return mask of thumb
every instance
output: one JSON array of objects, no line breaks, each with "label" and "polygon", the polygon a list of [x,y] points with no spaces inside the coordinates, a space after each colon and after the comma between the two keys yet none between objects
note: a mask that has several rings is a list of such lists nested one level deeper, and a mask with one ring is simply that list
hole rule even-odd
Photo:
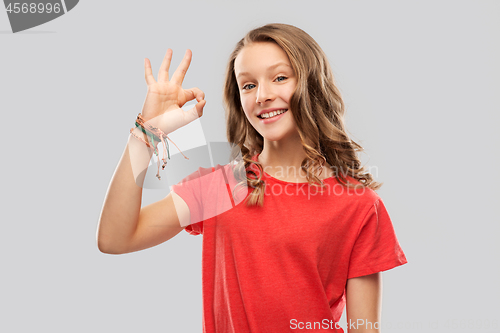
[{"label": "thumb", "polygon": [[206,101],[204,100],[202,100],[199,102],[193,107],[186,112],[186,115],[185,113],[187,123],[189,123],[197,119],[203,115],[203,111],[205,104],[206,106]]}]

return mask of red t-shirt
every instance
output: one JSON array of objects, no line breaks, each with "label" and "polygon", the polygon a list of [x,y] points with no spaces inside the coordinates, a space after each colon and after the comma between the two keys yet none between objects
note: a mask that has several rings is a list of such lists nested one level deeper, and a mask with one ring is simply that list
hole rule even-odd
[{"label": "red t-shirt", "polygon": [[[263,177],[266,187],[263,206],[248,207],[242,200],[252,188],[246,188],[243,196],[232,197],[231,191],[236,183],[228,166],[218,165],[214,168],[201,168],[172,187],[172,191],[179,195],[188,205],[191,215],[191,224],[184,229],[192,235],[203,234],[202,258],[203,306],[203,329],[204,333],[283,332],[344,332],[335,322],[339,321],[345,305],[345,288],[347,279],[387,270],[406,263],[406,258],[399,244],[389,215],[381,198],[372,189],[357,190],[347,189],[333,177],[323,180],[326,186],[322,195],[314,186],[303,183],[292,183],[279,180],[265,173]],[[348,177],[350,183],[358,183],[355,179]]]}]

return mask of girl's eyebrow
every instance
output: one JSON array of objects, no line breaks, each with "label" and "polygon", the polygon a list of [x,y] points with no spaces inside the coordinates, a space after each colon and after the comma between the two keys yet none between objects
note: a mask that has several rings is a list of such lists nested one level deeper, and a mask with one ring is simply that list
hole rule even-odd
[{"label": "girl's eyebrow", "polygon": [[[283,62],[279,62],[273,65],[268,67],[267,71],[269,71],[280,66],[286,66],[291,68],[291,66]],[[237,79],[238,78],[242,76],[249,75],[249,73],[247,72],[241,72],[237,75]]]}]

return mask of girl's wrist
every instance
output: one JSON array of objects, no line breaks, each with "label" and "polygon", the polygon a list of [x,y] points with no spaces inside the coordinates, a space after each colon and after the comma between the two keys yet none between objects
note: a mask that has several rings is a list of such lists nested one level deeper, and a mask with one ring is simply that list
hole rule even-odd
[{"label": "girl's wrist", "polygon": [[140,127],[136,127],[132,129],[131,128],[130,135],[133,137],[137,140],[140,141],[146,146],[150,149],[153,150],[156,148],[159,142],[155,140],[154,145],[151,139],[147,134],[143,133],[142,129]]}]

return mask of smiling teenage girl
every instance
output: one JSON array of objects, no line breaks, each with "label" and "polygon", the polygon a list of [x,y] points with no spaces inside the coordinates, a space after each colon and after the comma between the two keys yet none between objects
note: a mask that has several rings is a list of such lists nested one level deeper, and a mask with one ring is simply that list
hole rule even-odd
[{"label": "smiling teenage girl", "polygon": [[[344,105],[334,81],[326,56],[314,40],[302,30],[286,24],[270,24],[251,31],[238,43],[229,60],[224,88],[228,141],[237,145],[241,150],[246,178],[241,182],[250,185],[243,204],[233,204],[231,209],[221,209],[219,214],[207,214],[207,209],[228,201],[223,190],[213,190],[218,169],[201,168],[173,187],[171,194],[159,202],[140,209],[140,189],[124,177],[132,178],[132,169],[122,160],[110,186],[101,218],[99,231],[100,249],[108,253],[125,253],[149,247],[169,239],[183,229],[194,235],[203,234],[203,332],[293,332],[297,330],[343,332],[337,323],[346,304],[349,332],[379,332],[381,305],[381,272],[406,263],[406,258],[397,240],[391,220],[382,200],[374,191],[380,186],[360,164],[357,154],[361,147],[348,138],[344,125]],[[183,90],[180,85],[190,60],[189,51],[170,82],[159,95],[150,93],[156,83],[148,82],[150,103],[143,111],[151,122],[168,132],[190,121],[175,114],[186,101],[196,97],[198,104],[191,111],[191,117],[201,116],[205,97],[199,89]],[[135,209],[120,207],[133,213],[127,228],[119,224],[112,214],[127,214],[118,210],[118,200],[124,200]],[[140,160],[140,151],[146,146],[135,139],[129,139],[129,149],[135,148],[131,164],[147,163],[148,153]],[[168,78],[171,53],[168,52],[160,71],[159,82]],[[133,191],[134,199],[119,196],[117,188],[121,187]],[[166,227],[160,230],[146,226],[161,223]]]}]

